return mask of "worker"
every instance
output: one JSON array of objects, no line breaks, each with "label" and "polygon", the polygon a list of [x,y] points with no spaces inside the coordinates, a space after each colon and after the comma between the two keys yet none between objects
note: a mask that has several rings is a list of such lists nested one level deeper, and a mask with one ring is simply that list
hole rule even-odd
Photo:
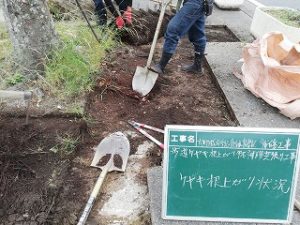
[{"label": "worker", "polygon": [[159,63],[149,69],[159,74],[163,74],[165,68],[172,56],[174,54],[180,38],[187,34],[191,43],[193,44],[194,48],[194,62],[190,65],[184,65],[180,68],[186,72],[193,73],[202,74],[202,62],[204,55],[206,45],[205,24],[206,16],[209,16],[212,12],[213,0],[184,0],[182,8],[180,9],[170,21],[167,27],[163,48],[162,56],[161,57]]},{"label": "worker", "polygon": [[107,23],[107,12],[105,8],[105,6],[106,5],[109,10],[113,15],[115,18],[115,22],[116,26],[120,29],[124,27],[125,25],[126,24],[131,25],[132,23],[132,0],[116,0],[116,2],[119,8],[121,15],[119,15],[112,2],[112,0],[104,0],[105,4],[104,6],[103,0],[98,0],[94,0],[95,3],[96,13],[98,15],[99,21],[99,25],[106,25]]}]

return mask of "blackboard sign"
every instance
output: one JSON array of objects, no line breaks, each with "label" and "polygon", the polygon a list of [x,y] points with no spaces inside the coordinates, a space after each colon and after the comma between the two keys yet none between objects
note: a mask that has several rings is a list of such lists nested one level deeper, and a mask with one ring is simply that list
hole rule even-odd
[{"label": "blackboard sign", "polygon": [[298,158],[300,130],[290,129],[229,128],[223,127],[166,126],[165,133],[164,172],[162,217],[165,219],[188,220],[242,222],[275,223],[287,223],[291,221],[296,187],[299,167]]}]

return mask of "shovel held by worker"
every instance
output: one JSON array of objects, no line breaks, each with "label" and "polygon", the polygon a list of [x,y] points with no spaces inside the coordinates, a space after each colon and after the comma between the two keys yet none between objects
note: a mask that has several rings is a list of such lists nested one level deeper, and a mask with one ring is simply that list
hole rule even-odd
[{"label": "shovel held by worker", "polygon": [[134,91],[138,92],[141,96],[145,96],[151,91],[155,84],[159,74],[153,71],[149,70],[154,54],[155,49],[159,34],[162,23],[166,8],[172,0],[162,0],[162,5],[160,14],[153,41],[151,47],[150,53],[147,62],[146,67],[142,67],[138,66],[133,77],[132,83],[132,87]]},{"label": "shovel held by worker", "polygon": [[127,138],[123,133],[119,132],[115,132],[102,140],[99,145],[95,149],[95,154],[91,166],[94,167],[99,168],[103,171],[100,174],[91,194],[77,225],[83,225],[86,223],[87,219],[96,199],[107,173],[113,171],[117,171],[124,172],[126,167],[129,155],[130,150],[130,146],[129,142]]}]

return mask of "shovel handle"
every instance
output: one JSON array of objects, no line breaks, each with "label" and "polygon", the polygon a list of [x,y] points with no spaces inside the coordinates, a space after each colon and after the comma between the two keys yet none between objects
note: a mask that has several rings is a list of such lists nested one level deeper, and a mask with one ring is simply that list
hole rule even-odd
[{"label": "shovel handle", "polygon": [[108,167],[105,167],[99,176],[91,194],[87,203],[77,225],[84,225],[86,222],[92,208],[99,192],[101,188],[103,182],[106,176],[108,171]]},{"label": "shovel handle", "polygon": [[163,0],[161,11],[159,16],[158,23],[156,28],[155,33],[151,47],[149,56],[147,61],[146,68],[149,68],[151,64],[154,54],[155,49],[159,34],[162,23],[164,17],[165,11],[168,5],[171,1],[172,0]]}]

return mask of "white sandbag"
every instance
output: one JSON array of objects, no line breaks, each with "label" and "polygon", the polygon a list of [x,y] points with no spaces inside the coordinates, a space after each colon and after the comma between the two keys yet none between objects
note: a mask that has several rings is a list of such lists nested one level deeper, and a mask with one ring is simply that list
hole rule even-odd
[{"label": "white sandbag", "polygon": [[240,77],[245,87],[249,90],[256,96],[261,98],[274,107],[278,108],[282,114],[292,119],[300,117],[300,48],[299,44],[291,43],[281,32],[272,32],[263,36],[262,40],[257,40],[250,44],[246,45],[243,49],[243,57],[244,63],[242,67],[242,76]]},{"label": "white sandbag", "polygon": [[214,2],[219,8],[224,9],[236,9],[240,8],[240,7],[244,2],[244,0],[215,0]]}]

